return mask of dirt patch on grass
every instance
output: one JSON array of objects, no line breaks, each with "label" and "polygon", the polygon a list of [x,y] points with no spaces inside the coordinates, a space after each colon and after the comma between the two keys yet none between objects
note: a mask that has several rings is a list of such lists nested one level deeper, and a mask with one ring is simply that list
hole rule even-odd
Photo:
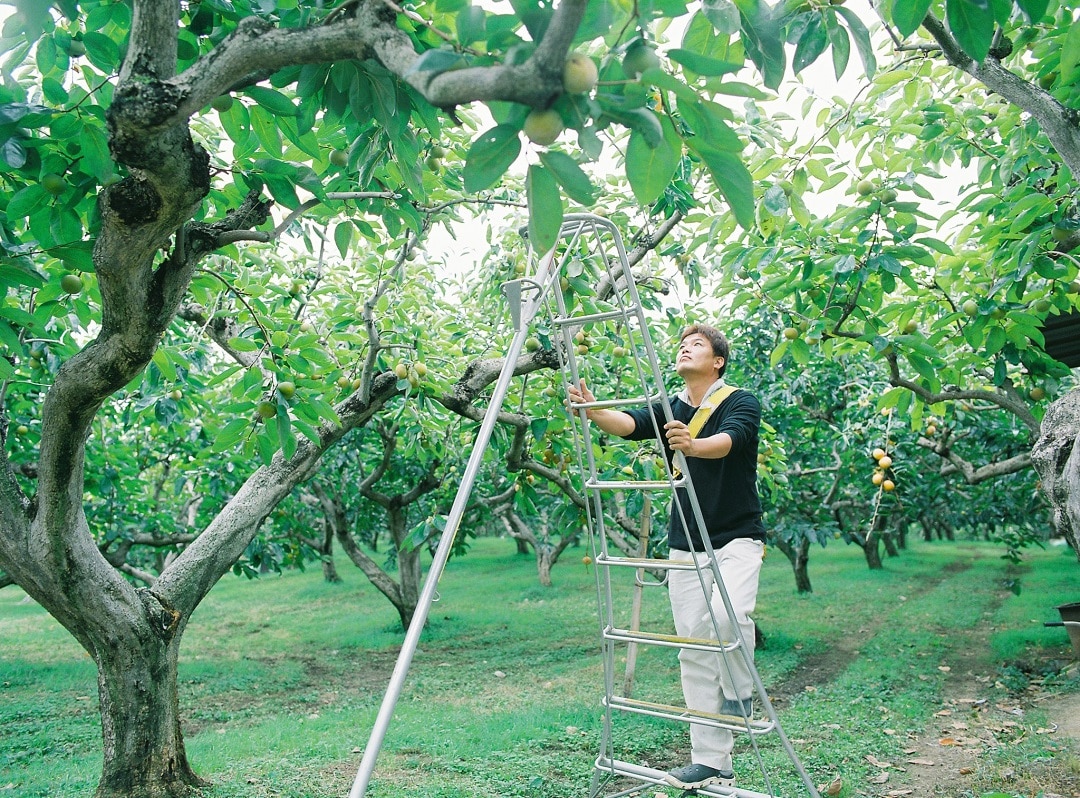
[{"label": "dirt patch on grass", "polygon": [[[890,798],[934,796],[938,798],[969,798],[989,793],[1046,798],[1080,798],[1080,694],[1055,693],[1054,685],[1068,664],[1060,661],[1027,662],[1030,680],[1025,688],[1011,691],[1002,681],[1004,677],[989,660],[987,635],[972,631],[964,650],[971,653],[953,659],[947,675],[944,698],[940,706],[932,709],[927,730],[906,740],[903,759],[880,768],[877,789],[869,793]],[[1021,753],[1037,744],[1050,754],[1041,756]]]}]

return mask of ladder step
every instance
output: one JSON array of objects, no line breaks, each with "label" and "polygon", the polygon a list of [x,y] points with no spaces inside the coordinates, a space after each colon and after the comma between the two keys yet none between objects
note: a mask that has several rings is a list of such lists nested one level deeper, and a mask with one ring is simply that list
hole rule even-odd
[{"label": "ladder step", "polygon": [[565,326],[582,324],[622,317],[632,318],[631,314],[637,310],[637,306],[630,306],[625,310],[619,309],[575,316],[560,317],[552,318],[551,322],[558,326]]},{"label": "ladder step", "polygon": [[[668,786],[664,777],[666,772],[654,768],[599,756],[595,762],[596,770],[616,776],[620,776],[650,784]],[[696,794],[702,796],[714,796],[720,798],[777,798],[777,796],[739,788],[711,785],[695,790]]]},{"label": "ladder step", "polygon": [[730,653],[737,650],[741,646],[737,640],[731,643],[723,644],[716,640],[707,638],[692,638],[652,632],[634,631],[607,626],[603,632],[603,638],[618,641],[650,644],[668,647],[722,653]]},{"label": "ladder step", "polygon": [[612,709],[719,728],[723,728],[735,732],[748,732],[752,735],[760,735],[773,730],[775,726],[771,720],[746,720],[741,717],[709,713],[678,706],[627,698],[613,695],[601,702]]},{"label": "ladder step", "polygon": [[[632,557],[614,557],[608,554],[599,553],[596,558],[595,563],[599,566],[627,567],[666,571],[677,570],[683,570],[688,571],[699,570],[695,561]],[[707,570],[709,566],[706,562],[702,567]]]},{"label": "ladder step", "polygon": [[585,488],[591,490],[667,490],[684,487],[687,480],[683,477],[670,480],[608,480],[590,479],[585,482]]},{"label": "ladder step", "polygon": [[598,409],[628,406],[640,406],[657,402],[660,398],[660,394],[655,394],[650,397],[639,397],[619,399],[599,400],[595,400],[590,402],[570,403],[571,410],[587,409],[600,408]]}]

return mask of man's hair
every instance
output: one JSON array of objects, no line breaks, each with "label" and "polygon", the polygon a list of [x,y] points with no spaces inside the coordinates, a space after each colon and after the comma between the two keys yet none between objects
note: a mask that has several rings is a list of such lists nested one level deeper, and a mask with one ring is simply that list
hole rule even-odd
[{"label": "man's hair", "polygon": [[702,324],[692,324],[683,330],[679,339],[680,344],[689,335],[700,334],[710,342],[714,356],[722,357],[724,361],[717,374],[722,377],[728,365],[730,350],[729,342],[721,331],[713,326]]}]

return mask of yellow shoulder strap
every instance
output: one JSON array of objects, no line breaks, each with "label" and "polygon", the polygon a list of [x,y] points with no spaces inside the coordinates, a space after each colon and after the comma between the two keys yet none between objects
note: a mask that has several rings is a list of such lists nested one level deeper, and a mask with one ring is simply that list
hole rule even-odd
[{"label": "yellow shoulder strap", "polygon": [[691,436],[695,439],[715,409],[727,398],[738,389],[735,385],[725,385],[710,394],[707,398],[699,407],[688,425]]}]

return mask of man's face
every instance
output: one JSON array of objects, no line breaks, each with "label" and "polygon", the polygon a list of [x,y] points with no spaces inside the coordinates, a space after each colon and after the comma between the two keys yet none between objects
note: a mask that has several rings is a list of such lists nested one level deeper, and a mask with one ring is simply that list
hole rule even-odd
[{"label": "man's face", "polygon": [[693,376],[709,374],[715,377],[724,362],[723,358],[714,354],[710,341],[703,335],[699,333],[694,333],[685,337],[680,343],[677,354],[675,368],[676,372],[685,379],[689,376]]}]

